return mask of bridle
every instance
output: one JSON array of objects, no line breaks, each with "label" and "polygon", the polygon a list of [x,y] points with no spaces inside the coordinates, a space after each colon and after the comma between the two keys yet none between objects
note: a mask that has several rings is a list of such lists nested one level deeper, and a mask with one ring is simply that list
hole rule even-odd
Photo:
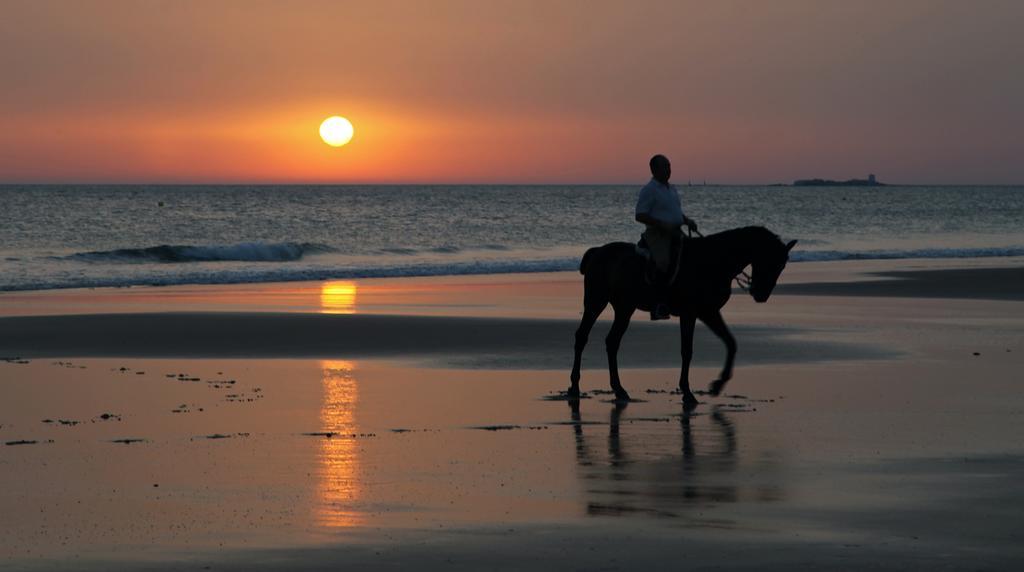
[{"label": "bridle", "polygon": [[[737,285],[743,292],[750,294],[750,289],[753,285],[753,278],[742,269],[739,274],[733,277]],[[680,248],[676,263],[676,267],[672,280],[673,283],[679,271],[682,260],[682,256],[683,248]],[[689,238],[692,238],[694,233],[700,238],[704,238],[704,235],[698,230],[692,230],[688,228],[687,233]]]}]

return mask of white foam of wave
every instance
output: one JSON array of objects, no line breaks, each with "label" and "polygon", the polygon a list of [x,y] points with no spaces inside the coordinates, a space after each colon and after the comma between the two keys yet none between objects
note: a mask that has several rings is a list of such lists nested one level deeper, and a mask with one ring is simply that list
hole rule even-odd
[{"label": "white foam of wave", "polygon": [[951,259],[1005,257],[1024,256],[1024,247],[993,247],[991,248],[943,248],[900,250],[878,250],[856,251],[821,250],[802,250],[798,248],[791,253],[790,260],[796,262],[825,261],[907,259],[932,259],[947,258]]},{"label": "white foam of wave", "polygon": [[[157,266],[140,266],[141,272],[134,272],[129,276],[111,276],[64,275],[61,279],[36,281],[29,279],[0,285],[0,291],[139,286],[147,285],[156,286],[192,284],[227,284],[345,279],[494,274],[575,271],[579,264],[579,257],[562,257],[536,259],[467,260],[446,262],[413,262],[398,264],[338,266],[296,266],[289,264],[250,266],[242,268],[221,268],[198,271],[157,272]],[[1024,247],[991,248],[846,251],[824,250],[797,250],[790,254],[793,262],[859,260],[941,258],[978,258],[1024,256]],[[194,267],[183,265],[174,265],[177,269]],[[235,244],[232,253],[240,252]]]}]

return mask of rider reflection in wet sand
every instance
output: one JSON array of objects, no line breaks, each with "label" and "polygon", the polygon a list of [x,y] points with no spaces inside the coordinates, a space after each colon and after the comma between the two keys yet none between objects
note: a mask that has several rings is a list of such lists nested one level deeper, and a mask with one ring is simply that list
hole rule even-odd
[{"label": "rider reflection in wet sand", "polygon": [[670,440],[658,439],[646,440],[630,434],[628,428],[639,428],[622,416],[629,403],[615,403],[609,413],[605,454],[592,444],[602,441],[587,441],[586,425],[581,416],[579,401],[569,400],[568,404],[574,433],[576,458],[587,493],[587,514],[598,516],[626,516],[634,514],[652,514],[668,517],[705,518],[693,510],[710,504],[749,501],[774,501],[782,497],[782,489],[774,482],[777,476],[771,465],[762,466],[757,483],[736,477],[740,464],[737,432],[734,421],[719,406],[712,410],[709,424],[694,425],[694,421],[702,416],[685,407],[679,418],[681,449],[676,449]]}]

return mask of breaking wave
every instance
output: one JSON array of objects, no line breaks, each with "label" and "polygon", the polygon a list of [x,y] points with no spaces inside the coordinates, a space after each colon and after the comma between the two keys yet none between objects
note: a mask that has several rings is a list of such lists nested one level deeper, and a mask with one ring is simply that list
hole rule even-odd
[{"label": "breaking wave", "polygon": [[970,258],[983,258],[1024,256],[1024,247],[959,248],[943,248],[900,250],[876,250],[858,251],[816,250],[802,251],[798,248],[791,253],[790,259],[795,262],[826,261],[909,259]]},{"label": "breaking wave", "polygon": [[251,242],[232,245],[162,245],[144,248],[132,248],[76,253],[65,258],[91,262],[157,262],[170,263],[228,261],[263,262],[287,262],[301,260],[305,255],[329,252],[335,250],[326,245],[313,243],[272,243]]},{"label": "breaking wave", "polygon": [[[530,258],[522,255],[495,259],[429,260],[419,259],[413,254],[382,250],[383,257],[374,263],[352,261],[347,264],[333,257],[293,264],[309,254],[338,252],[322,244],[281,243],[277,244],[247,243],[227,246],[163,246],[78,253],[59,260],[85,262],[94,271],[72,272],[47,279],[23,277],[0,283],[0,291],[76,288],[183,285],[188,284],[228,284],[346,279],[576,271],[580,256],[552,256]],[[942,248],[907,250],[796,250],[790,254],[792,262],[860,260],[1011,257],[1024,256],[1024,247],[1009,246],[986,248]],[[201,262],[205,261],[244,261],[253,263],[239,267],[216,267],[200,265],[170,264],[155,266],[151,263]],[[580,255],[586,248],[579,247]]]}]

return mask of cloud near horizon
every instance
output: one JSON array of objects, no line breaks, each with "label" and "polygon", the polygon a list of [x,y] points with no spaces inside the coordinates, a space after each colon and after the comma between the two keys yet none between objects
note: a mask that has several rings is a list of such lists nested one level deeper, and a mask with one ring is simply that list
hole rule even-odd
[{"label": "cloud near horizon", "polygon": [[[805,176],[844,178],[876,173],[885,181],[935,183],[1024,183],[1024,110],[1023,37],[1024,3],[994,1],[977,4],[935,1],[871,2],[424,2],[100,1],[87,3],[44,0],[6,4],[0,32],[0,182],[544,182],[613,183],[643,180],[649,155],[662,151],[673,159],[677,178],[737,183],[782,182]],[[352,119],[357,137],[342,149],[327,148],[316,136],[320,120],[336,113]]]}]

